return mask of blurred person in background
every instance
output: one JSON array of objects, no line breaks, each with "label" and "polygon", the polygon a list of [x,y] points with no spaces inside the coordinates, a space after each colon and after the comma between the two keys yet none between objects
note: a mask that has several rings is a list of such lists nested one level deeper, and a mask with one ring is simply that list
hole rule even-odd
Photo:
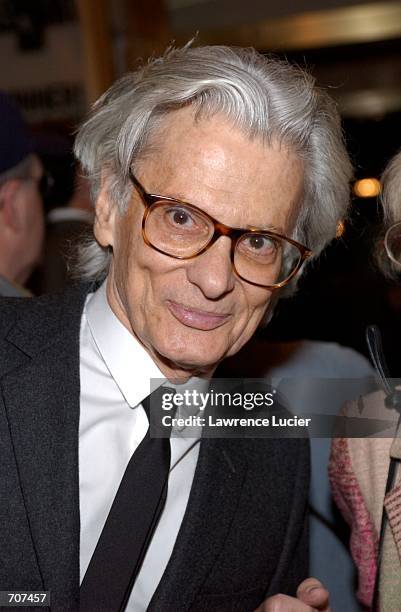
[{"label": "blurred person in background", "polygon": [[[351,529],[350,549],[358,570],[359,579],[357,596],[363,605],[375,611],[390,612],[401,610],[401,484],[400,477],[401,443],[399,424],[401,397],[390,381],[384,379],[384,389],[345,404],[342,412],[350,420],[343,436],[333,440],[330,460],[329,473],[334,497],[339,508]],[[382,177],[383,188],[382,201],[384,212],[384,237],[378,241],[378,256],[381,267],[386,276],[395,278],[401,270],[401,152],[391,160]],[[386,428],[374,437],[352,437],[352,420],[364,419],[383,423]]]},{"label": "blurred person in background", "polygon": [[16,104],[6,93],[0,91],[0,295],[9,296],[25,296],[30,294],[23,287],[33,270],[40,260],[44,234],[44,220],[43,203],[40,189],[43,177],[43,169],[39,157],[35,154],[33,140]]}]

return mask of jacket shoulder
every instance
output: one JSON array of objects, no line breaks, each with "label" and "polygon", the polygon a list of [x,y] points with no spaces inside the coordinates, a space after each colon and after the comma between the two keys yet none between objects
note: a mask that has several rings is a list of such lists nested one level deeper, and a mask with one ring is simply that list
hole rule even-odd
[{"label": "jacket shoulder", "polygon": [[21,359],[21,352],[30,358],[61,334],[75,333],[79,327],[83,308],[87,294],[91,287],[87,284],[78,283],[71,286],[63,292],[30,298],[0,298],[0,376],[16,366]]}]

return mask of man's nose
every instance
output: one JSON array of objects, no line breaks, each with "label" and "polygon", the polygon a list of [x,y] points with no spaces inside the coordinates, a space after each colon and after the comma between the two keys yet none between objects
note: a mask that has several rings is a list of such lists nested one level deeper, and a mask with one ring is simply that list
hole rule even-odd
[{"label": "man's nose", "polygon": [[230,256],[231,246],[231,239],[223,235],[205,252],[189,262],[187,269],[187,276],[190,282],[199,287],[206,298],[211,299],[217,299],[234,288],[235,278]]}]

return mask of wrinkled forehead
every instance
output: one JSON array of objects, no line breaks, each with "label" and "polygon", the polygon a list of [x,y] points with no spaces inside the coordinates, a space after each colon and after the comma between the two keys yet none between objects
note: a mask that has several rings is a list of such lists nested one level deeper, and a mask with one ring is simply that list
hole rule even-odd
[{"label": "wrinkled forehead", "polygon": [[272,132],[269,136],[265,131],[259,136],[250,134],[249,129],[245,125],[242,129],[227,115],[221,112],[212,112],[189,104],[180,108],[173,110],[161,117],[150,121],[146,137],[141,145],[139,154],[134,161],[134,166],[136,167],[157,153],[166,152],[170,158],[178,148],[191,146],[195,148],[201,135],[210,126],[212,131],[208,135],[209,141],[213,143],[213,136],[217,137],[226,132],[238,134],[242,136],[244,143],[248,142],[250,146],[255,142],[262,146],[282,146],[286,149],[286,143]]},{"label": "wrinkled forehead", "polygon": [[158,132],[151,137],[149,150],[134,165],[136,175],[148,192],[178,199],[195,205],[223,223],[236,227],[264,227],[284,232],[293,224],[291,220],[301,202],[303,191],[304,167],[302,161],[296,153],[282,143],[274,141],[268,144],[260,139],[250,137],[234,126],[221,115],[198,119],[194,115],[193,109],[186,108],[169,115]]}]

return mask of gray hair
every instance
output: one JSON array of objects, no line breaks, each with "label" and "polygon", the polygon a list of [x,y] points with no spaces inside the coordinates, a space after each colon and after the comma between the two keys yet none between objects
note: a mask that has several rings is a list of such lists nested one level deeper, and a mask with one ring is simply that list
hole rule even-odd
[{"label": "gray hair", "polygon": [[384,236],[388,228],[395,223],[401,222],[401,150],[390,161],[383,172],[381,180],[382,184],[381,200],[383,211],[383,218],[382,231],[376,245],[376,259],[379,266],[384,275],[389,278],[394,278],[400,274],[400,267],[398,266],[388,258],[383,245]]},{"label": "gray hair", "polygon": [[[128,175],[130,166],[146,152],[152,136],[170,113],[189,104],[193,106],[197,119],[221,114],[250,138],[259,138],[266,142],[279,141],[290,147],[305,161],[305,177],[303,206],[293,237],[311,248],[315,257],[335,235],[339,221],[345,217],[349,202],[349,184],[352,174],[352,168],[345,147],[339,115],[334,102],[325,92],[316,86],[314,78],[303,70],[284,61],[262,55],[251,48],[233,48],[222,46],[208,46],[193,48],[187,46],[180,49],[169,49],[165,54],[116,82],[95,104],[89,117],[78,132],[75,145],[75,153],[91,182],[92,196],[95,200],[99,191],[102,171],[107,170],[109,195],[113,204],[117,204],[121,214],[125,212],[132,193]],[[107,274],[110,262],[110,251],[100,246],[93,238],[81,247],[78,265],[81,277],[102,280]]]}]

